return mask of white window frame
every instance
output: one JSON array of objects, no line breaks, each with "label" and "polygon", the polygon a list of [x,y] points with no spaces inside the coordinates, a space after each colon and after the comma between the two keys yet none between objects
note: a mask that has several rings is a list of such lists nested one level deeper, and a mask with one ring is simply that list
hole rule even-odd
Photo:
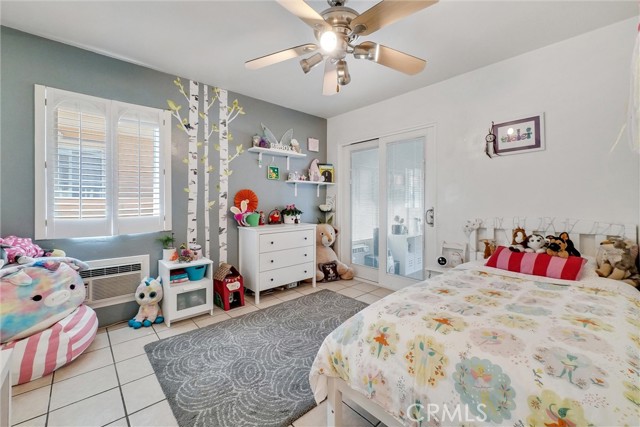
[{"label": "white window frame", "polygon": [[[171,116],[169,111],[105,99],[47,87],[42,85],[34,85],[35,105],[34,115],[35,121],[35,233],[35,239],[50,239],[110,236],[163,231],[170,230],[172,225],[171,186]],[[53,199],[50,193],[47,160],[48,129],[47,90],[52,90],[70,98],[105,106],[105,114],[107,138],[107,148],[111,153],[107,168],[106,219],[53,220],[49,211]],[[117,145],[116,135],[119,117],[123,111],[136,111],[147,115],[158,114],[160,127],[160,212],[158,217],[150,217],[118,218],[117,180],[118,172]]]}]

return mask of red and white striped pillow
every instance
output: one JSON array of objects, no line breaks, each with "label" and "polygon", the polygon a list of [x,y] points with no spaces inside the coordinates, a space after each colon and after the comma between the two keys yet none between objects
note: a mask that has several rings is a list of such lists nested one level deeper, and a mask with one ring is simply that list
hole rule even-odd
[{"label": "red and white striped pillow", "polygon": [[563,258],[542,253],[541,254],[533,253],[512,252],[506,247],[500,246],[487,261],[486,266],[500,269],[515,272],[566,280],[578,280],[583,265],[588,261],[581,257],[570,256],[567,258]]}]

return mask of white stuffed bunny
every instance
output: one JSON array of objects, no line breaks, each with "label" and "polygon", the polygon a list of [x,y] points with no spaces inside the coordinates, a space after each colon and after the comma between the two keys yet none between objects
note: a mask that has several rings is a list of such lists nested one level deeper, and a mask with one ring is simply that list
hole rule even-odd
[{"label": "white stuffed bunny", "polygon": [[230,211],[234,214],[234,218],[240,226],[246,226],[248,225],[245,220],[246,214],[248,213],[247,211],[249,200],[245,199],[241,201],[241,209],[239,209],[235,206],[230,207]]}]

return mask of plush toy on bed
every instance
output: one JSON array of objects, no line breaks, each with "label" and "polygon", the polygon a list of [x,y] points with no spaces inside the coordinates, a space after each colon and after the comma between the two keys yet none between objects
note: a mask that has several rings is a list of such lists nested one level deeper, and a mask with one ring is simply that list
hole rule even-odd
[{"label": "plush toy on bed", "polygon": [[546,249],[547,243],[546,239],[540,234],[533,233],[527,237],[526,244],[525,252],[532,253],[546,253]]},{"label": "plush toy on bed", "polygon": [[525,248],[527,238],[526,231],[522,228],[518,227],[513,230],[512,237],[512,243],[509,247],[509,250],[516,252],[524,252],[526,247]]},{"label": "plush toy on bed", "polygon": [[599,276],[617,280],[622,280],[636,287],[640,286],[640,276],[636,265],[638,254],[638,246],[635,242],[617,237],[610,237],[601,243],[596,256],[596,261],[599,268],[595,271]]},{"label": "plush toy on bed", "polygon": [[569,258],[569,253],[567,250],[567,242],[563,239],[559,237],[553,236],[547,236],[548,246],[546,253],[551,256],[557,256],[563,258]]},{"label": "plush toy on bed", "polygon": [[328,280],[329,276],[333,276],[333,274],[324,274],[322,266],[335,263],[337,270],[337,274],[340,279],[347,280],[353,279],[354,275],[353,269],[338,260],[337,255],[331,247],[335,241],[337,232],[335,228],[329,224],[318,224],[316,230],[316,281]]},{"label": "plush toy on bed", "polygon": [[138,313],[135,317],[128,322],[129,326],[137,329],[143,326],[148,327],[155,323],[162,323],[164,320],[159,303],[163,296],[163,290],[160,281],[160,276],[156,279],[150,278],[144,278],[136,290],[135,298],[140,306]]},{"label": "plush toy on bed", "polygon": [[566,249],[570,256],[575,256],[580,257],[581,255],[579,251],[575,248],[574,244],[570,238],[568,233],[566,232],[562,232],[559,237],[564,240],[567,244],[567,249]]}]

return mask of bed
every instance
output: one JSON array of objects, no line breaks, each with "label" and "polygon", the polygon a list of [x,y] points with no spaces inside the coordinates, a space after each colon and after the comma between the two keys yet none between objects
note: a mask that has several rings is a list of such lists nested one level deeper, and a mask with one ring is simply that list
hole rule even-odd
[{"label": "bed", "polygon": [[[498,425],[533,426],[640,425],[640,292],[626,283],[597,277],[593,260],[584,265],[581,280],[572,281],[521,274],[485,267],[483,262],[476,261],[429,280],[404,288],[373,304],[344,323],[325,339],[313,364],[310,375],[311,387],[318,403],[328,397],[328,425],[340,425],[343,396],[353,400],[387,425]],[[609,234],[622,234],[637,240],[635,226],[623,226],[614,232],[612,224],[592,223],[580,226],[575,221],[556,231],[541,223],[526,228],[545,234],[558,233],[569,228],[583,254],[592,254],[598,240]],[[494,238],[512,227],[485,220],[471,236],[476,243],[488,234]],[[477,244],[471,243],[472,254],[476,253]]]}]

